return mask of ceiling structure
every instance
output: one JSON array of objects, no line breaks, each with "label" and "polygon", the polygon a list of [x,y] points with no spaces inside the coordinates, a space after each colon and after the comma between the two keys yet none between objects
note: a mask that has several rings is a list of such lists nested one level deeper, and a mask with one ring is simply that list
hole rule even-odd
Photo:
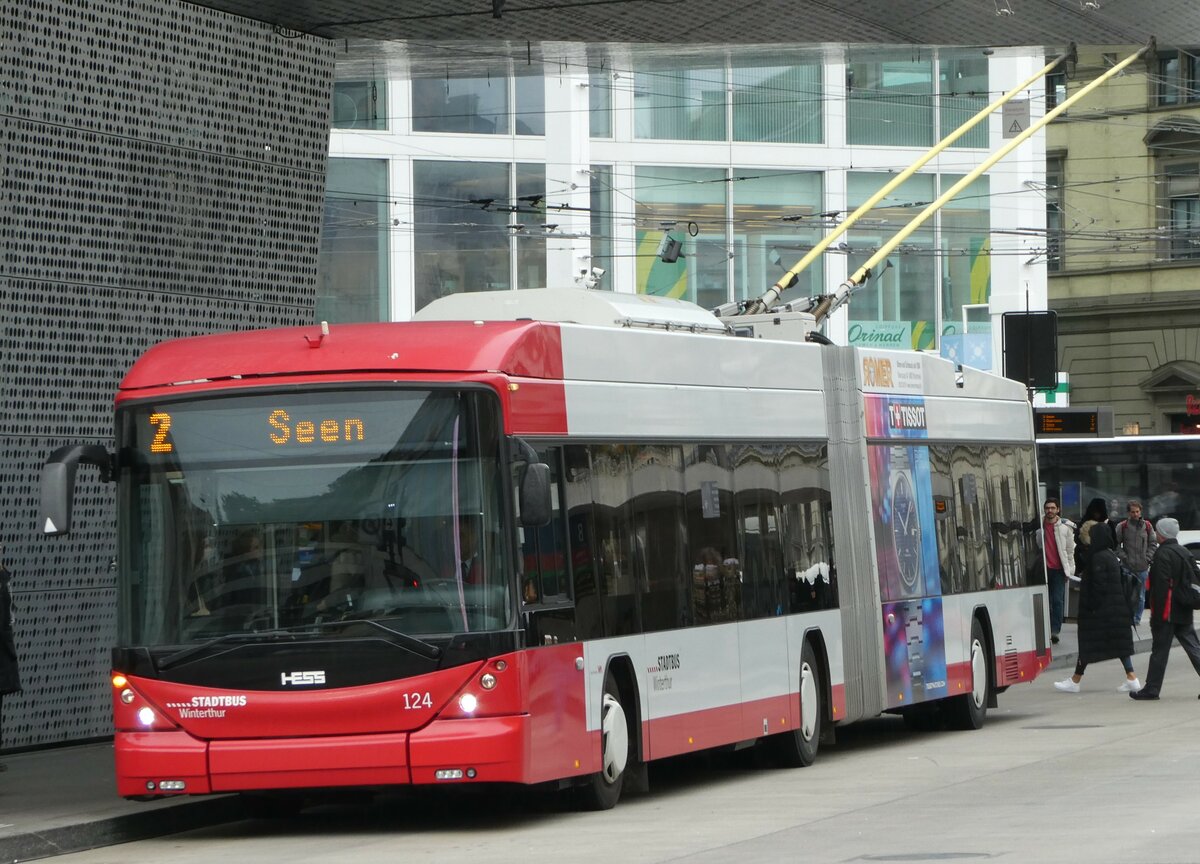
[{"label": "ceiling structure", "polygon": [[999,46],[1027,45],[1064,46],[1071,42],[1090,45],[1139,45],[1155,37],[1161,46],[1194,46],[1200,43],[1200,4],[1195,0],[749,0],[400,0],[200,0],[199,5],[270,23],[284,30],[336,40],[412,40],[628,42],[689,44],[706,43],[832,43]]}]

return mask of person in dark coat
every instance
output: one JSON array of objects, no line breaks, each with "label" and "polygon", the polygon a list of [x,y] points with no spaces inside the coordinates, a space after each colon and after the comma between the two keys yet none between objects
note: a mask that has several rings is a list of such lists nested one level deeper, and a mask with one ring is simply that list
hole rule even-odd
[{"label": "person in dark coat", "polygon": [[[0,562],[0,735],[2,735],[3,697],[20,691],[20,685],[13,627],[13,614],[10,587],[11,576],[8,570]],[[0,762],[0,771],[5,770],[5,766]]]},{"label": "person in dark coat", "polygon": [[1193,567],[1191,553],[1178,543],[1179,524],[1176,519],[1168,517],[1157,520],[1155,528],[1159,545],[1150,566],[1150,589],[1152,646],[1145,688],[1137,692],[1131,692],[1130,696],[1139,700],[1158,700],[1172,643],[1176,638],[1184,649],[1195,670],[1200,674],[1200,642],[1195,631],[1193,609],[1172,603],[1173,585],[1182,579],[1187,569]]},{"label": "person in dark coat", "polygon": [[1060,691],[1076,693],[1080,691],[1080,683],[1088,663],[1120,658],[1127,678],[1117,689],[1122,692],[1135,692],[1142,687],[1134,672],[1132,663],[1133,643],[1129,609],[1123,589],[1120,563],[1115,552],[1113,534],[1101,523],[1090,532],[1090,568],[1082,575],[1078,615],[1078,658],[1074,675],[1053,685]]}]

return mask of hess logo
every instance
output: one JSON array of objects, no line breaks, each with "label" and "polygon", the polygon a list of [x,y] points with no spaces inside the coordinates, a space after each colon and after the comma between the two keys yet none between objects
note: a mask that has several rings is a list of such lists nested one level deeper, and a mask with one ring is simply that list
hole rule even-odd
[{"label": "hess logo", "polygon": [[322,685],[326,683],[326,676],[323,670],[315,671],[299,671],[288,673],[281,673],[281,685],[286,686],[303,686]]}]

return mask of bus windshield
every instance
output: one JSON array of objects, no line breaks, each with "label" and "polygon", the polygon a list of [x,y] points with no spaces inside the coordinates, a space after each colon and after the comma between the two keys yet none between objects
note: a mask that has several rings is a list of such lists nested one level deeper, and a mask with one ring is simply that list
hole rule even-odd
[{"label": "bus windshield", "polygon": [[237,634],[312,626],[312,632],[338,633],[318,624],[367,618],[409,635],[422,636],[503,629],[513,624],[515,608],[507,533],[502,530],[499,405],[496,399],[484,390],[361,390],[282,392],[136,404],[118,414],[121,545],[119,557],[120,607],[119,637],[122,645],[179,645]]}]

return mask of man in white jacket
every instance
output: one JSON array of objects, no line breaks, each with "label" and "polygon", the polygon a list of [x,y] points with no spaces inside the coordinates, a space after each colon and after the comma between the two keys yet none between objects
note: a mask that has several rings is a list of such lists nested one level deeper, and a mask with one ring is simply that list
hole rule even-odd
[{"label": "man in white jacket", "polygon": [[1058,498],[1048,497],[1043,506],[1043,524],[1037,535],[1039,545],[1043,549],[1047,578],[1050,612],[1051,642],[1057,645],[1064,616],[1066,583],[1068,579],[1074,579],[1075,525],[1068,520],[1061,518]]}]

